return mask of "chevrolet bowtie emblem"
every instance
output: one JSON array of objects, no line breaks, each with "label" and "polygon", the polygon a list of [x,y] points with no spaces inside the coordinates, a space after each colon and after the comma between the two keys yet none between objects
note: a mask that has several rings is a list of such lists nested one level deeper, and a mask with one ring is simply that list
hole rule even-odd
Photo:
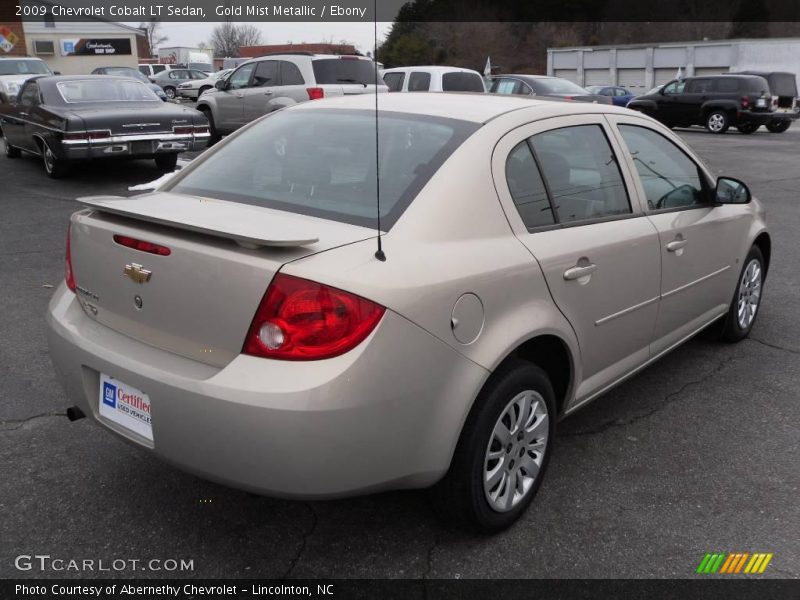
[{"label": "chevrolet bowtie emblem", "polygon": [[135,263],[125,264],[123,273],[128,277],[138,284],[142,284],[150,280],[152,272],[142,267],[142,265]]}]

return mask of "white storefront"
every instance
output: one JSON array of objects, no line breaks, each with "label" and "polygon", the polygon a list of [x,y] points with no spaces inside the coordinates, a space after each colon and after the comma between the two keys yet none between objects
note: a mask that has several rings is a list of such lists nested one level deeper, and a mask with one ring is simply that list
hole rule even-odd
[{"label": "white storefront", "polygon": [[28,55],[38,57],[45,61],[53,71],[57,71],[63,74],[87,74],[97,67],[114,66],[128,66],[136,68],[138,63],[137,37],[145,35],[140,30],[123,24],[96,20],[97,21],[77,22],[40,21],[23,23]]},{"label": "white storefront", "polygon": [[771,71],[788,71],[800,76],[800,38],[795,38],[770,39],[745,39],[615,46],[595,46],[547,49],[547,65],[548,75],[563,77],[584,86],[597,85],[619,85],[630,89],[635,93],[642,93],[657,85],[661,85],[676,78],[679,67],[682,76],[703,75],[750,70]]}]

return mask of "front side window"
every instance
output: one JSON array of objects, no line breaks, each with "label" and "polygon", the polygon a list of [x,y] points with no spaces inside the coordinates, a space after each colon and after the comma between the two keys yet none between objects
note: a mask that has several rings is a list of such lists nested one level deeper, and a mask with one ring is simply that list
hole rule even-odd
[{"label": "front side window", "polygon": [[527,141],[522,141],[510,153],[506,163],[506,177],[510,193],[526,227],[530,229],[554,224],[555,220],[542,178],[534,159]]},{"label": "front side window", "polygon": [[409,77],[408,92],[428,91],[430,87],[430,81],[431,77],[430,73],[424,72],[412,72]]},{"label": "front side window", "polygon": [[710,92],[712,89],[712,80],[708,79],[696,79],[689,82],[686,87],[685,91],[688,93],[701,94]]},{"label": "front side window", "polygon": [[534,135],[530,140],[548,186],[557,218],[560,223],[624,215],[632,212],[624,182],[615,155],[600,125],[582,125],[557,129]]},{"label": "front side window", "polygon": [[258,62],[255,71],[253,79],[252,87],[268,87],[277,85],[278,81],[278,72],[279,66],[278,61],[270,60]]},{"label": "front side window", "polygon": [[683,93],[686,85],[686,80],[677,80],[679,81],[674,81],[664,86],[663,91],[664,94],[679,94]]},{"label": "front side window", "polygon": [[648,207],[652,210],[681,208],[706,204],[708,200],[708,193],[701,170],[687,155],[671,142],[656,132],[641,126],[620,125],[619,129],[635,164],[647,198]]},{"label": "front side window", "polygon": [[383,77],[385,83],[391,92],[392,91],[396,92],[402,90],[405,74],[406,73],[400,72],[394,72],[392,73],[386,73]]},{"label": "front side window", "polygon": [[230,78],[228,84],[228,89],[233,89],[233,90],[245,88],[249,85],[250,78],[256,65],[254,62],[249,64],[245,65],[236,70]]},{"label": "front side window", "polygon": [[162,65],[153,65],[152,68],[153,73],[156,74],[160,73],[166,70],[166,67]]}]

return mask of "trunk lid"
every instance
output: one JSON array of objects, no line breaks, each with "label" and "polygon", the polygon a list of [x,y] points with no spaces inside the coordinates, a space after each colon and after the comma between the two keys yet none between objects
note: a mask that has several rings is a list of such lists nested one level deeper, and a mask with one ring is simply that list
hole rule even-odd
[{"label": "trunk lid", "polygon": [[[93,197],[79,200],[91,209],[73,214],[71,233],[71,255],[78,296],[87,315],[103,325],[142,342],[220,368],[239,354],[256,309],[275,273],[288,262],[373,236],[374,231],[357,226],[231,202],[161,192],[134,198]],[[169,256],[130,248],[115,241],[115,236],[123,236],[169,248]]]},{"label": "trunk lid", "polygon": [[81,117],[85,123],[87,129],[94,130],[109,130],[112,135],[127,135],[161,133],[173,133],[173,127],[193,126],[193,114],[184,108],[167,106],[162,102],[149,102],[147,103],[116,103],[124,106],[83,106],[73,111],[76,115]]}]

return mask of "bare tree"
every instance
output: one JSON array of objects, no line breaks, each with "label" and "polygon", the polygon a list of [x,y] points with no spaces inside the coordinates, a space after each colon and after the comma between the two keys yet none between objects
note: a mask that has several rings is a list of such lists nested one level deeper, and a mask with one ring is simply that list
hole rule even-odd
[{"label": "bare tree", "polygon": [[159,30],[161,25],[159,21],[153,18],[146,22],[139,23],[139,28],[144,32],[150,49],[151,55],[155,55],[159,45],[168,40],[168,36],[161,34]]},{"label": "bare tree", "polygon": [[215,56],[220,57],[239,57],[241,46],[249,46],[261,44],[263,39],[262,32],[256,27],[250,24],[237,25],[229,21],[227,21],[215,27],[211,35],[210,44],[214,51]]}]

